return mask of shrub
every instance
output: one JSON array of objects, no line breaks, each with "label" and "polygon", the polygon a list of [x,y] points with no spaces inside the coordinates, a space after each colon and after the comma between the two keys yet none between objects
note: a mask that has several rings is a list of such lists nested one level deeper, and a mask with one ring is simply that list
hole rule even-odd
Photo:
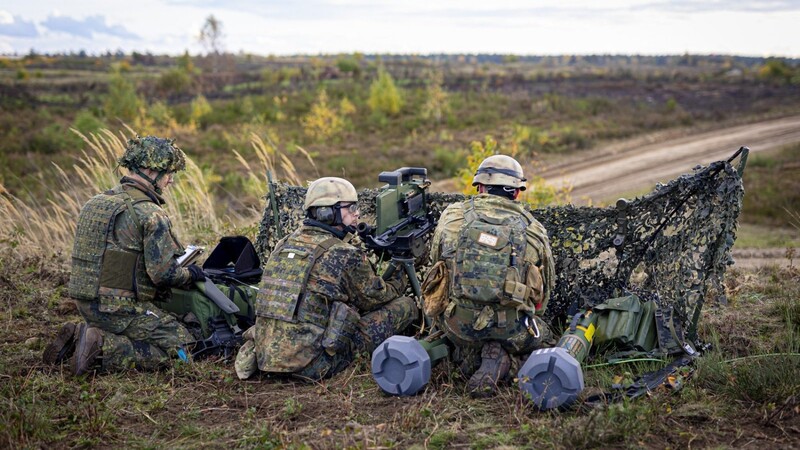
[{"label": "shrub", "polygon": [[348,57],[346,58],[341,58],[336,61],[336,65],[339,70],[344,73],[352,73],[354,77],[358,77],[360,75],[361,69],[359,62],[354,58]]},{"label": "shrub", "polygon": [[447,93],[442,89],[443,80],[443,76],[441,72],[437,71],[433,73],[426,89],[425,96],[426,99],[421,111],[422,118],[438,123],[442,122],[443,116],[447,114],[450,110]]},{"label": "shrub", "polygon": [[304,132],[307,136],[316,141],[324,139],[330,138],[340,133],[343,128],[344,123],[335,110],[328,105],[328,97],[325,89],[321,89],[308,114],[303,117],[302,122]]},{"label": "shrub", "polygon": [[394,116],[398,115],[403,105],[403,101],[401,93],[390,74],[381,66],[378,71],[378,78],[374,80],[370,87],[370,93],[368,101],[368,105],[373,112],[388,116]]},{"label": "shrub", "polygon": [[213,110],[211,106],[207,100],[203,95],[199,95],[192,100],[190,108],[190,125],[196,126],[202,122],[204,118],[213,112]]},{"label": "shrub", "polygon": [[157,83],[157,89],[166,95],[173,94],[184,94],[190,91],[192,80],[189,74],[182,69],[171,69],[161,75]]},{"label": "shrub", "polygon": [[105,126],[103,122],[94,115],[91,111],[85,110],[81,110],[76,116],[72,123],[72,128],[84,134],[95,133]]},{"label": "shrub", "polygon": [[107,117],[118,119],[124,122],[130,123],[134,123],[138,120],[141,113],[142,101],[138,96],[134,85],[122,76],[120,71],[114,71],[109,82],[109,90],[104,102],[104,111]]},{"label": "shrub", "polygon": [[452,177],[458,174],[466,155],[466,149],[455,150],[442,147],[437,147],[434,151],[432,165],[432,169],[436,171],[441,172],[444,177]]}]

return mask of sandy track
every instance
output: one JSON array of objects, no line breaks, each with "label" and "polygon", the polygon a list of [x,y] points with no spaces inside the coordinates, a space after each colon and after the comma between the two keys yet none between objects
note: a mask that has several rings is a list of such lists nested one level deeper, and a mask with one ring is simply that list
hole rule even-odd
[{"label": "sandy track", "polygon": [[594,202],[607,201],[623,194],[651,189],[656,183],[668,181],[683,173],[689,173],[694,166],[728,158],[741,146],[748,146],[752,154],[800,141],[800,115],[748,124],[641,145],[637,145],[636,141],[607,148],[599,148],[581,156],[580,160],[569,161],[549,167],[542,175],[549,184],[559,187],[569,183],[574,187],[571,194],[574,204],[585,204],[590,199]]}]

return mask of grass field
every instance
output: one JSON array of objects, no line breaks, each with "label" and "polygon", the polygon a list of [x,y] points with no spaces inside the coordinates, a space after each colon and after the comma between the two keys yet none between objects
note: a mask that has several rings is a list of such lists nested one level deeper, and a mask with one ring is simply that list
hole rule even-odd
[{"label": "grass field", "polygon": [[[710,304],[701,323],[700,337],[714,346],[697,364],[696,370],[679,393],[661,390],[635,401],[612,404],[583,405],[564,412],[537,413],[530,408],[516,389],[509,386],[491,400],[472,400],[464,393],[464,383],[447,363],[435,367],[432,380],[423,393],[409,399],[385,396],[371,379],[366,357],[359,360],[349,369],[330,380],[311,385],[263,377],[239,382],[230,366],[207,360],[190,365],[177,364],[166,372],[114,374],[77,379],[70,376],[68,367],[44,367],[40,360],[43,347],[62,320],[78,320],[73,304],[63,295],[67,272],[40,258],[17,261],[2,258],[0,268],[3,342],[0,357],[0,445],[6,448],[99,446],[149,448],[174,447],[343,448],[498,448],[601,448],[752,447],[789,448],[800,442],[800,384],[796,376],[800,368],[800,277],[797,269],[764,268],[753,272],[731,272],[727,283],[728,305]],[[588,392],[609,388],[608,380],[647,369],[641,366],[623,365],[586,370]]]}]

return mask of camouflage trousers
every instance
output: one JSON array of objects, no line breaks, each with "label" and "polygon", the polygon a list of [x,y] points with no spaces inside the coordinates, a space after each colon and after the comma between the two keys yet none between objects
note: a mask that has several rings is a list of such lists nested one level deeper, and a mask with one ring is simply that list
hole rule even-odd
[{"label": "camouflage trousers", "polygon": [[142,370],[156,370],[166,365],[184,345],[195,340],[189,330],[173,316],[148,302],[137,302],[126,298],[101,296],[100,300],[92,302],[76,301],[79,311],[89,326],[101,329],[104,333],[102,351],[102,371],[120,371],[134,368]]},{"label": "camouflage trousers", "polygon": [[[505,309],[497,308],[488,323],[482,329],[475,329],[476,321],[482,310],[464,306],[452,301],[440,318],[443,330],[448,338],[454,345],[467,351],[471,348],[479,352],[484,342],[497,340],[510,355],[525,355],[539,348],[553,345],[552,338],[552,333],[548,325],[538,316],[529,317],[512,309]],[[538,337],[529,331],[529,327],[534,333],[538,329]]]},{"label": "camouflage trousers", "polygon": [[330,377],[344,370],[354,359],[356,354],[363,352],[371,353],[378,345],[388,338],[405,330],[419,316],[419,311],[413,299],[406,297],[400,297],[375,310],[361,315],[358,325],[358,332],[352,338],[353,345],[350,349],[338,352],[332,355],[324,351],[313,360],[304,368],[292,375],[304,379],[318,380]]}]

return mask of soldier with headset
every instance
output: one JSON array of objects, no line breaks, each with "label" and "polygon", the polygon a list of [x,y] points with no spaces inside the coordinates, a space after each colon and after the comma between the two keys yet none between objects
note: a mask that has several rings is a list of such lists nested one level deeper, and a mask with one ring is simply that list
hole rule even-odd
[{"label": "soldier with headset", "polygon": [[346,368],[358,352],[370,352],[385,339],[404,330],[419,314],[414,301],[403,295],[405,281],[400,275],[386,282],[376,274],[364,250],[351,243],[359,217],[357,192],[351,183],[341,178],[326,177],[314,181],[308,188],[304,203],[306,218],[299,228],[278,243],[263,268],[264,272],[256,302],[256,324],[244,334],[247,340],[238,353],[235,367],[240,378],[247,378],[256,371],[286,375],[308,381],[314,381],[332,376]]}]

